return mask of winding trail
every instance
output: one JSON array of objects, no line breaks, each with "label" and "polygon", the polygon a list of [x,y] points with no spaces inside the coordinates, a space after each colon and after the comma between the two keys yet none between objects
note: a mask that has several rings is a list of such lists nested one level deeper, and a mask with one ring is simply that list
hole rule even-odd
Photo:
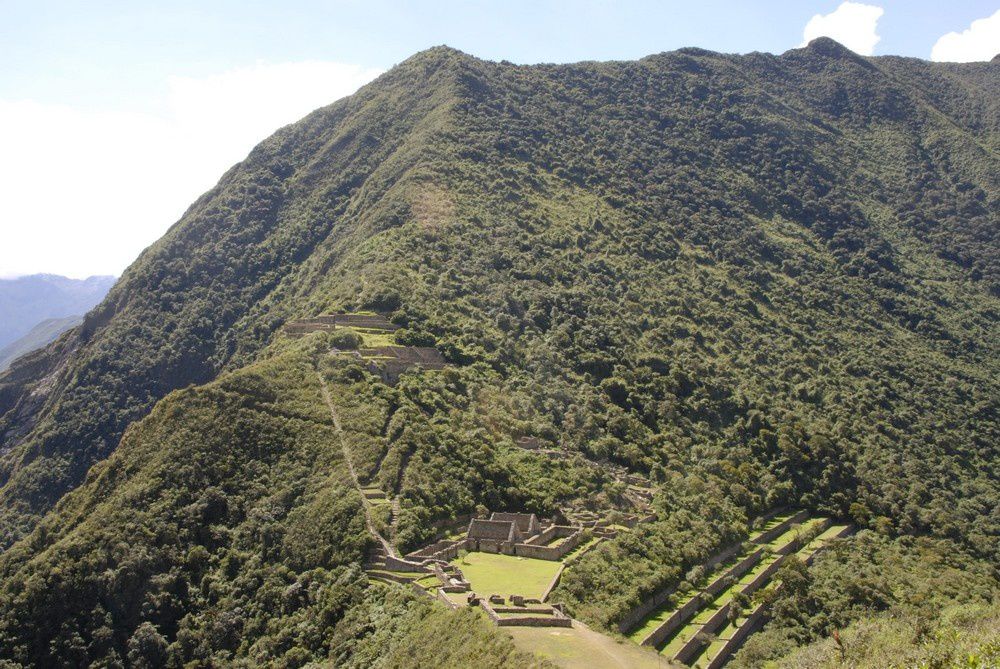
[{"label": "winding trail", "polygon": [[390,542],[385,539],[375,527],[372,516],[371,505],[362,488],[354,466],[352,453],[346,439],[326,382],[321,373],[317,371],[317,375],[321,388],[323,399],[330,412],[352,480],[357,491],[361,498],[364,512],[366,525],[369,532],[382,546],[386,554],[391,557],[398,558],[396,551]]}]

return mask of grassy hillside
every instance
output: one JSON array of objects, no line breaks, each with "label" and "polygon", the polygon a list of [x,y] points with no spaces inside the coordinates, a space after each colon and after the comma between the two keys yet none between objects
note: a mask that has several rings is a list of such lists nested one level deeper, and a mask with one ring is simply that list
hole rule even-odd
[{"label": "grassy hillside", "polygon": [[[934,64],[902,58],[861,58],[827,39],[783,54],[722,55],[690,48],[633,62],[530,66],[484,62],[443,47],[418,54],[354,95],[277,132],[196,202],[166,236],[141,256],[76,333],[20,361],[0,377],[0,628],[13,657],[39,660],[78,628],[87,650],[105,623],[115,641],[80,654],[121,653],[146,621],[181,658],[249,658],[296,625],[239,580],[249,560],[251,574],[324,569],[323,581],[348,590],[364,550],[363,528],[315,404],[315,381],[297,355],[326,375],[362,474],[402,500],[399,546],[412,548],[433,536],[433,523],[485,506],[550,514],[563,505],[615,506],[624,494],[608,465],[646,475],[657,486],[657,521],[599,546],[565,574],[557,594],[576,616],[610,626],[644,596],[683,579],[689,569],[746,532],[748,519],[783,503],[855,520],[889,537],[929,536],[952,543],[973,565],[996,564],[997,553],[1000,264],[997,218],[1000,168],[1000,64]],[[277,333],[285,320],[358,307],[383,311],[402,327],[400,341],[438,347],[455,368],[385,385],[359,367],[309,357],[329,344],[316,334],[295,354]],[[151,535],[151,574],[185,573],[182,593],[110,611],[106,602],[142,601],[125,590],[100,598],[104,568]],[[199,536],[221,590],[185,557],[205,521],[194,493],[212,489],[225,493],[225,543]],[[519,436],[534,435],[566,459],[520,451],[512,445]],[[240,608],[240,640],[212,632],[229,607]],[[322,629],[309,657],[330,657],[333,625]],[[346,618],[373,595],[361,585],[342,606]],[[123,516],[98,501],[117,495],[130,502]]]},{"label": "grassy hillside", "polygon": [[30,536],[0,556],[0,657],[29,666],[152,666],[211,665],[234,662],[248,666],[298,666],[328,657],[340,666],[438,666],[435,656],[451,667],[477,661],[494,666],[518,656],[511,643],[469,612],[452,615],[398,589],[370,585],[359,566],[368,543],[357,493],[352,489],[315,372],[315,354],[305,345],[221,378],[208,386],[173,392],[148,417],[129,428],[115,454],[91,470],[84,484],[63,499]]}]

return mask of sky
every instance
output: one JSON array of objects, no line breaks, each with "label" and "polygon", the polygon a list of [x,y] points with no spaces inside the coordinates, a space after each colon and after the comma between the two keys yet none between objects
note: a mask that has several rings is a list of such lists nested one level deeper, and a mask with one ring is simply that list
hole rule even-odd
[{"label": "sky", "polygon": [[444,43],[481,58],[526,63],[633,59],[690,45],[734,54],[758,51],[781,53],[825,34],[863,55],[902,55],[942,61],[988,60],[1000,50],[1000,0],[895,0],[852,2],[799,0],[722,1],[718,0],[463,0],[419,1],[387,0],[173,0],[169,2],[0,0],[0,245],[0,278],[44,271],[79,278],[94,274],[118,274],[181,216],[186,208],[272,131],[346,95],[419,50]]}]

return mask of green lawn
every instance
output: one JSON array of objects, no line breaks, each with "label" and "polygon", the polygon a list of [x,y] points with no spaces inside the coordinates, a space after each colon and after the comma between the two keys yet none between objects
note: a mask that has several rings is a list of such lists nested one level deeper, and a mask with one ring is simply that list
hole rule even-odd
[{"label": "green lawn", "polygon": [[592,630],[575,621],[572,628],[522,627],[503,627],[513,638],[519,648],[545,657],[564,669],[578,669],[582,667],[589,669],[662,669],[665,665],[654,651],[618,641]]},{"label": "green lawn", "polygon": [[394,346],[398,345],[395,339],[395,332],[368,330],[362,330],[355,328],[342,328],[345,329],[351,329],[361,336],[362,342],[361,346],[373,348],[385,346]]},{"label": "green lawn", "polygon": [[512,594],[517,594],[532,598],[541,597],[561,566],[558,562],[479,552],[471,552],[464,559],[458,558],[451,562],[458,567],[469,581],[473,591],[482,596],[493,594],[499,594],[505,597]]}]

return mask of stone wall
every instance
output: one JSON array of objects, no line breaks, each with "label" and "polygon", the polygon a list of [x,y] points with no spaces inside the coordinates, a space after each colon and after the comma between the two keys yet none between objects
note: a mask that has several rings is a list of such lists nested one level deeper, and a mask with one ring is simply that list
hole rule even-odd
[{"label": "stone wall", "polygon": [[484,552],[499,554],[514,555],[516,550],[515,545],[508,541],[488,539],[468,539],[468,546],[469,550],[476,550]]},{"label": "stone wall", "polygon": [[557,526],[553,525],[530,537],[523,542],[524,544],[535,545],[545,545],[552,539],[557,537]]},{"label": "stone wall", "polygon": [[507,627],[513,626],[542,627],[554,627],[567,628],[572,627],[572,619],[568,617],[557,615],[549,616],[527,616],[515,618],[499,618],[498,626]]},{"label": "stone wall", "polygon": [[694,597],[679,609],[675,610],[673,614],[655,629],[641,641],[641,645],[648,646],[657,646],[675,631],[683,625],[701,606],[701,601],[699,597]]},{"label": "stone wall", "polygon": [[551,608],[548,613],[535,612],[539,615],[531,615],[532,609],[524,610],[524,614],[516,618],[501,618],[496,611],[522,613],[519,609],[508,607],[500,607],[496,610],[484,599],[480,599],[479,604],[491,621],[498,626],[505,627],[521,626],[534,627],[572,627],[572,619],[556,608]]},{"label": "stone wall", "polygon": [[399,326],[391,322],[382,315],[372,314],[332,314],[334,315],[322,316],[315,320],[323,319],[330,321],[340,326],[394,331],[400,328]]},{"label": "stone wall", "polygon": [[457,540],[442,540],[406,555],[406,558],[414,561],[435,560],[449,561],[455,559],[461,550],[466,549],[469,543],[468,539],[461,539]]},{"label": "stone wall", "polygon": [[567,565],[563,564],[556,573],[541,597],[541,601],[546,602],[553,591],[559,583],[563,572]]},{"label": "stone wall", "polygon": [[711,635],[724,626],[727,622],[730,605],[727,603],[712,615],[701,628],[698,633],[693,637],[676,653],[672,659],[677,662],[688,664],[698,653],[705,644],[702,639],[704,635]]},{"label": "stone wall", "polygon": [[743,592],[749,595],[764,586],[783,564],[787,556],[782,555],[769,565],[749,583],[743,588]]},{"label": "stone wall", "polygon": [[431,573],[431,569],[421,563],[409,560],[402,559],[387,555],[385,558],[385,569],[392,571],[424,573]]},{"label": "stone wall", "polygon": [[457,610],[461,606],[455,602],[448,598],[444,592],[438,589],[437,594],[437,599],[453,610]]}]

